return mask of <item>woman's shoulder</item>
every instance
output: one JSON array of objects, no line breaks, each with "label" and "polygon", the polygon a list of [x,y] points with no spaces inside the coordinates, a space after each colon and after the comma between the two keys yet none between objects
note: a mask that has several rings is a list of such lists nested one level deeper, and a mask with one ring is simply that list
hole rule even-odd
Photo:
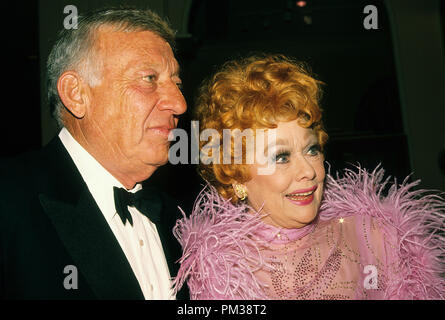
[{"label": "woman's shoulder", "polygon": [[390,177],[384,178],[384,169],[377,167],[374,171],[370,172],[358,166],[356,171],[346,169],[341,177],[337,175],[336,179],[331,175],[327,175],[323,197],[319,212],[320,221],[327,221],[344,219],[355,216],[370,217],[370,221],[374,221],[386,226],[400,230],[408,230],[416,227],[421,228],[416,230],[426,233],[433,231],[439,231],[444,232],[445,204],[444,193],[435,192],[416,188],[421,181],[408,182],[408,177],[400,184],[389,182]]},{"label": "woman's shoulder", "polygon": [[376,247],[382,248],[385,256],[386,265],[392,266],[392,280],[388,284],[387,298],[416,298],[420,299],[435,298],[445,298],[445,281],[441,276],[445,269],[443,258],[445,251],[445,245],[443,237],[445,230],[445,202],[439,193],[429,192],[415,188],[420,181],[408,183],[406,178],[400,186],[396,183],[388,184],[389,179],[384,180],[384,169],[378,168],[371,173],[359,167],[357,171],[346,170],[344,176],[335,178],[328,176],[323,200],[320,211],[320,220],[327,225],[341,225],[345,233],[354,234],[357,243],[361,243],[362,252],[368,252]]},{"label": "woman's shoulder", "polygon": [[208,186],[201,192],[189,217],[184,216],[181,220],[178,220],[173,232],[183,248],[183,254],[180,260],[180,269],[174,282],[175,288],[179,289],[187,281],[190,291],[191,299],[260,299],[264,298],[262,286],[253,274],[253,269],[261,267],[259,244],[251,237],[256,227],[260,222],[260,218],[256,215],[249,214],[245,207],[232,205],[230,201],[221,197],[213,187]]}]

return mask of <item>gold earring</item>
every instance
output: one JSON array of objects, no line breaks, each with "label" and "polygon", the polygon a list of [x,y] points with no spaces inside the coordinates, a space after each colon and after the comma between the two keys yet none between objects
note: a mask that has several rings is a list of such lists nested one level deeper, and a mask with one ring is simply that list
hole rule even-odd
[{"label": "gold earring", "polygon": [[240,200],[245,200],[247,196],[247,192],[245,187],[239,184],[233,184],[233,188],[236,195]]}]

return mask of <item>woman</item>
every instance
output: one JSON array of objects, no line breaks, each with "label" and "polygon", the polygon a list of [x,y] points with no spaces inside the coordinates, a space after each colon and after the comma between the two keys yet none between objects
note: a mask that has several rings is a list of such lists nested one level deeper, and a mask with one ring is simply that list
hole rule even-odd
[{"label": "woman", "polygon": [[[224,130],[231,129],[231,145],[219,144],[216,138],[201,142],[201,151],[210,150],[208,154],[211,160],[199,165],[199,173],[210,184],[199,196],[191,216],[178,221],[174,231],[183,248],[180,271],[175,281],[176,288],[181,287],[187,279],[192,299],[443,299],[445,295],[445,280],[439,276],[445,269],[440,259],[444,252],[443,236],[445,213],[443,200],[436,195],[422,196],[420,191],[411,191],[417,183],[392,185],[386,198],[382,193],[387,181],[383,182],[383,169],[377,169],[371,174],[358,167],[358,172],[346,171],[344,178],[335,178],[325,174],[323,148],[328,139],[321,120],[319,81],[312,78],[302,65],[282,56],[265,56],[229,62],[201,87],[197,108],[197,114],[201,130],[212,129],[224,136]],[[247,135],[242,138],[242,161],[236,161],[235,131],[251,129],[255,138],[259,140],[258,129],[263,129],[272,134],[269,142],[256,145],[254,162],[247,161],[253,152]],[[260,172],[267,167],[274,168],[266,174]],[[222,161],[228,152],[232,161]],[[261,155],[268,160],[260,162]]]}]

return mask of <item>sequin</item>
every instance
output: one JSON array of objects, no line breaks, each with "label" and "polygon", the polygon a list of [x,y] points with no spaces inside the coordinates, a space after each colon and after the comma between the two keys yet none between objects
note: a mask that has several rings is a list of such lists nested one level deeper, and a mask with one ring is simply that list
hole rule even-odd
[{"label": "sequin", "polygon": [[[344,218],[340,224],[338,219],[318,224],[313,232],[300,239],[283,243],[273,243],[263,249],[262,254],[270,264],[271,270],[259,270],[256,274],[258,278],[267,284],[266,295],[272,299],[309,299],[326,300],[349,299],[376,299],[382,296],[386,287],[388,279],[386,274],[385,255],[387,244],[381,234],[379,226],[370,217],[357,216]],[[371,265],[376,272],[376,278],[372,278],[373,275],[364,272],[366,265]],[[377,289],[371,289],[373,281],[377,281]]]}]

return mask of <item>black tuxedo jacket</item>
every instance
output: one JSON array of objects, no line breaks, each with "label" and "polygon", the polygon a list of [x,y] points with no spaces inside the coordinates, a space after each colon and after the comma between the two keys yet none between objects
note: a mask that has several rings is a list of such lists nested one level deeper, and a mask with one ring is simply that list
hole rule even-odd
[{"label": "black tuxedo jacket", "polygon": [[[127,259],[71,158],[58,137],[41,150],[16,157],[0,161],[0,295],[2,299],[144,299],[142,291]],[[176,262],[181,256],[181,247],[171,232],[179,213],[176,203],[164,193],[158,192],[158,199],[161,203],[161,222],[157,227],[172,278],[176,274],[179,266]],[[65,289],[64,280],[73,283],[74,272],[68,270],[64,273],[66,266],[75,266],[77,270],[77,289]],[[178,292],[177,299],[188,299],[187,289]]]}]

